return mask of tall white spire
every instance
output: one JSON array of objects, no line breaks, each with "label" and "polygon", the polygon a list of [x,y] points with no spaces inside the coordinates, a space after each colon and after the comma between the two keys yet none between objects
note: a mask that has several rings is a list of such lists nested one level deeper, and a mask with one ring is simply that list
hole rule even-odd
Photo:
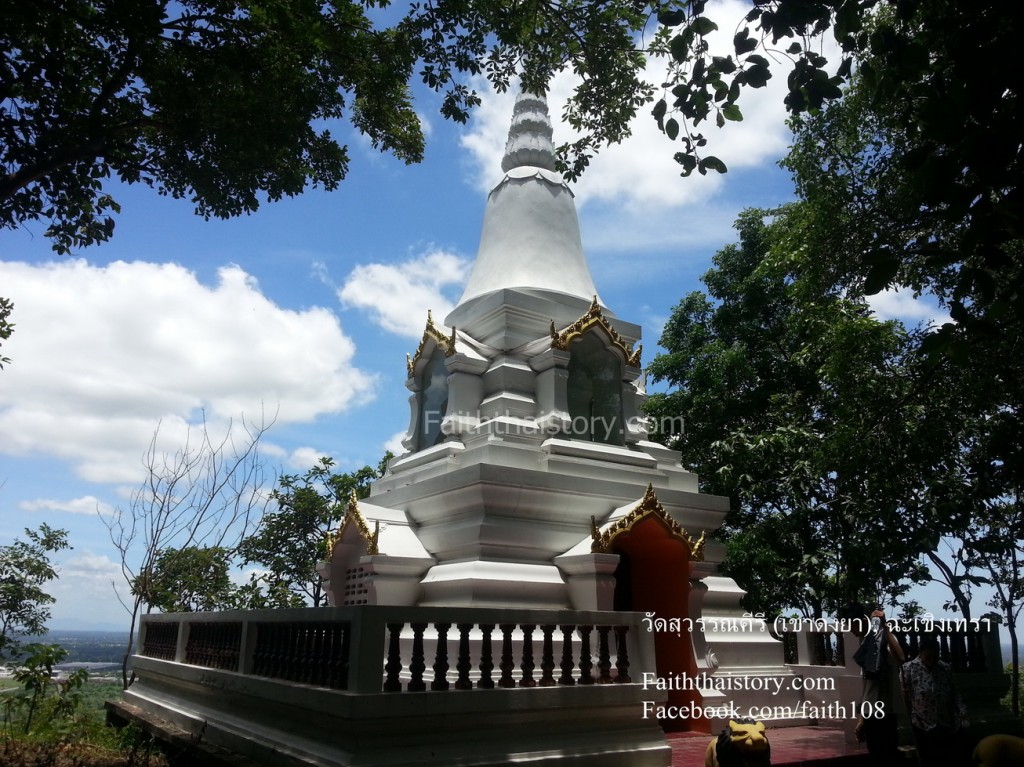
[{"label": "tall white spire", "polygon": [[[506,175],[489,194],[478,252],[468,284],[458,306],[445,323],[469,330],[466,321],[473,317],[472,305],[485,296],[503,290],[514,290],[540,297],[554,303],[562,301],[559,296],[572,296],[570,315],[579,316],[579,299],[588,305],[597,293],[584,256],[573,193],[556,172],[552,125],[545,98],[522,92],[516,99],[502,167]],[[563,313],[555,310],[548,316],[557,317]]]},{"label": "tall white spire", "polygon": [[537,167],[551,171],[555,171],[555,153],[552,139],[553,130],[546,101],[543,97],[523,92],[517,96],[513,112],[512,121],[501,166],[505,172],[518,167]]}]

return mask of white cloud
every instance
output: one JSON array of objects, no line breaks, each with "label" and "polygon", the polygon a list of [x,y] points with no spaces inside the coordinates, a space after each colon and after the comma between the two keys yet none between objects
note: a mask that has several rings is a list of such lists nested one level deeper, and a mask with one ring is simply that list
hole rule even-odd
[{"label": "white cloud", "polygon": [[910,289],[887,289],[867,298],[867,302],[876,315],[883,320],[894,319],[901,321],[908,325],[914,325],[921,323],[940,325],[944,323],[952,322],[952,318],[942,309],[932,297],[915,297]]},{"label": "white cloud", "polygon": [[120,593],[122,600],[131,600],[128,587],[117,562],[105,555],[99,555],[87,550],[75,553],[57,564],[58,579],[48,586],[47,590],[56,600],[53,610],[55,622],[73,620],[97,623],[106,622],[124,622],[127,629],[127,614],[115,596]]},{"label": "white cloud", "polygon": [[319,464],[320,458],[325,456],[325,452],[312,447],[304,446],[292,450],[288,455],[285,461],[285,466],[291,469],[304,472]]},{"label": "white cloud", "polygon": [[394,434],[383,444],[382,449],[386,452],[390,451],[394,456],[400,456],[406,452],[406,448],[402,445],[402,441],[406,438],[407,432],[403,430]]},{"label": "white cloud", "polygon": [[23,501],[19,503],[19,508],[25,511],[33,512],[40,511],[54,511],[74,514],[95,515],[108,515],[114,510],[111,505],[91,495],[88,495],[66,501],[47,499],[38,499],[30,501]]},{"label": "white cloud", "polygon": [[16,455],[42,454],[69,460],[79,476],[95,482],[136,482],[140,476],[140,458],[159,422],[162,441],[182,440],[190,427],[205,416],[215,433],[242,413],[249,421],[308,422],[322,414],[339,412],[372,399],[376,378],[352,365],[356,347],[331,311],[318,307],[297,311],[280,308],[264,295],[253,277],[237,266],[220,268],[216,285],[202,285],[193,272],[174,264],[115,262],[100,268],[80,259],[40,264],[0,261],[0,283],[15,305],[17,330],[4,349],[16,362],[4,370],[4,386],[0,388],[0,452]]},{"label": "white cloud", "polygon": [[410,338],[418,338],[422,335],[428,310],[432,310],[435,322],[439,325],[454,306],[454,299],[468,277],[470,262],[462,257],[435,248],[419,256],[398,264],[371,263],[355,267],[338,293],[339,298],[345,307],[362,309],[368,312],[372,321],[387,331]]}]

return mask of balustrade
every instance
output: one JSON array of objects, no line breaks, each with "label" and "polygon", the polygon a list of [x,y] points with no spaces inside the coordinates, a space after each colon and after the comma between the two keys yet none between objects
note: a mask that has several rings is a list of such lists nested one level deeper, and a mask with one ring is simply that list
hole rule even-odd
[{"label": "balustrade", "polygon": [[[940,644],[940,656],[956,673],[982,673],[989,670],[986,655],[992,629],[982,621],[927,621],[918,619],[903,621],[897,620],[890,623],[892,633],[908,658],[916,658],[920,641],[927,636],[936,638]],[[805,628],[798,631],[785,631],[781,635],[785,663],[821,666],[845,666],[848,652],[845,644],[851,637],[856,642],[861,641],[854,636],[846,637],[839,624],[823,622],[821,626]],[[855,643],[849,652],[857,647]]]},{"label": "balustrade", "polygon": [[[144,616],[140,656],[320,687],[365,692],[435,692],[630,683],[630,643],[636,639],[635,616],[551,611],[548,621],[543,611],[492,610],[481,608],[395,608],[353,607],[298,610],[207,613]],[[571,614],[593,622],[568,623],[563,619]],[[360,668],[358,679],[350,684],[350,668]],[[309,619],[329,614],[334,620]],[[493,620],[508,616],[512,621]]]}]

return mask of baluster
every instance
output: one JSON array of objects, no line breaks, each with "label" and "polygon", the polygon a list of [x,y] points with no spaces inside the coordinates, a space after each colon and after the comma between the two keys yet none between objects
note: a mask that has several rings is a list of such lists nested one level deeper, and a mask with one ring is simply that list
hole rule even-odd
[{"label": "baluster", "polygon": [[316,623],[309,626],[308,633],[309,635],[307,644],[308,648],[308,663],[306,671],[306,676],[310,684],[315,684],[319,675],[319,646],[322,629],[322,624]]},{"label": "baluster", "polygon": [[279,669],[279,648],[281,640],[281,633],[282,629],[281,624],[266,624],[266,644],[264,656],[265,664],[265,676],[276,678],[280,676]]},{"label": "baluster", "polygon": [[385,665],[386,677],[383,687],[384,692],[397,692],[401,691],[400,673],[402,669],[400,642],[400,636],[404,623],[388,623],[387,627],[389,632],[389,639],[386,664]]},{"label": "baluster", "polygon": [[554,686],[556,683],[553,677],[553,670],[555,666],[553,652],[552,634],[555,628],[555,625],[545,625],[541,627],[543,635],[542,654],[541,668],[542,672],[542,676],[539,682],[539,686],[544,687]]},{"label": "baluster", "polygon": [[520,687],[524,687],[531,688],[536,686],[536,682],[532,676],[535,665],[533,661],[533,654],[532,635],[536,625],[524,624],[521,627],[523,634],[522,659],[520,666],[522,674],[519,684]]},{"label": "baluster", "polygon": [[346,689],[348,685],[349,655],[349,624],[334,624],[333,640],[332,663],[330,681],[330,686],[335,689]]},{"label": "baluster", "polygon": [[572,634],[575,627],[571,625],[564,625],[559,627],[562,633],[562,654],[560,668],[562,673],[558,680],[558,685],[571,686],[576,684],[572,674],[574,666],[572,648]]},{"label": "baluster", "polygon": [[460,633],[458,657],[456,666],[458,673],[458,678],[455,683],[455,689],[462,690],[468,690],[472,689],[472,682],[470,678],[469,673],[472,667],[470,656],[470,646],[469,635],[473,625],[468,623],[460,623],[457,627]]},{"label": "baluster", "polygon": [[296,682],[301,682],[302,678],[302,663],[303,643],[305,636],[304,627],[298,624],[294,624],[291,629],[289,648],[289,660],[288,680]]},{"label": "baluster", "polygon": [[211,626],[204,623],[202,632],[201,649],[202,665],[206,667],[212,667],[214,660],[214,645],[216,630],[216,626]]},{"label": "baluster", "polygon": [[335,623],[323,623],[321,626],[318,662],[319,676],[319,686],[331,688],[332,684],[332,678],[335,672],[334,664],[335,632]]},{"label": "baluster", "polygon": [[501,624],[500,627],[503,635],[502,646],[502,654],[500,666],[501,674],[498,684],[499,687],[506,688],[516,687],[512,674],[514,667],[514,658],[512,648],[512,634],[515,628],[515,624]]},{"label": "baluster", "polygon": [[494,669],[492,654],[492,632],[495,627],[494,624],[481,624],[479,628],[482,632],[481,655],[479,668],[480,672],[480,677],[477,683],[477,687],[481,689],[493,689],[495,685],[491,675],[492,670]]},{"label": "baluster", "polygon": [[287,624],[281,624],[277,652],[278,676],[283,679],[289,679],[291,664],[291,649],[294,638],[294,631],[293,627]]},{"label": "baluster", "polygon": [[630,663],[628,653],[627,637],[628,633],[628,626],[619,625],[615,627],[616,644],[617,653],[616,658],[616,676],[614,680],[617,684],[629,683],[632,681],[628,674],[628,671]]},{"label": "baluster", "polygon": [[423,678],[423,673],[426,668],[424,658],[423,633],[427,626],[427,623],[412,623],[411,626],[414,632],[412,655],[410,666],[411,678],[407,686],[407,690],[414,692],[425,691],[426,687]]},{"label": "baluster", "polygon": [[323,687],[329,686],[329,658],[328,653],[331,628],[330,624],[322,623],[317,625],[314,641],[314,683]]},{"label": "baluster", "polygon": [[964,650],[964,637],[961,631],[955,629],[950,632],[950,663],[953,671],[961,672],[966,670],[966,662]]},{"label": "baluster", "polygon": [[214,624],[214,631],[213,656],[211,666],[217,668],[223,668],[224,661],[227,654],[229,627],[224,624]]},{"label": "baluster", "polygon": [[252,623],[251,626],[255,632],[253,652],[252,657],[252,674],[258,676],[265,676],[263,668],[264,640],[263,629],[263,625],[258,623]]},{"label": "baluster", "polygon": [[436,623],[435,627],[437,631],[437,641],[435,659],[433,666],[434,676],[431,686],[431,691],[447,691],[450,686],[446,676],[449,668],[447,641],[447,633],[451,625],[450,623]]},{"label": "baluster", "polygon": [[202,624],[197,623],[190,625],[186,648],[186,661],[192,665],[205,666],[204,627]]},{"label": "baluster", "polygon": [[296,662],[296,679],[299,683],[308,684],[310,679],[311,661],[311,643],[313,631],[313,627],[308,624],[297,626],[298,636]]},{"label": "baluster", "polygon": [[281,631],[281,643],[279,647],[279,661],[280,667],[278,676],[283,679],[293,681],[293,667],[294,645],[296,636],[294,626],[287,624],[282,624]]},{"label": "baluster", "polygon": [[579,629],[581,638],[580,661],[579,665],[580,671],[579,685],[590,685],[594,684],[594,679],[591,673],[593,667],[590,640],[593,626],[580,626]]},{"label": "baluster", "polygon": [[284,639],[283,633],[284,629],[283,624],[268,624],[268,645],[266,651],[266,676],[280,678],[283,665],[282,647]]},{"label": "baluster", "polygon": [[224,652],[223,653],[226,642],[226,627],[222,624],[213,624],[212,629],[212,639],[210,647],[210,661],[209,666],[215,668],[220,668]]},{"label": "baluster", "polygon": [[610,661],[609,638],[610,626],[597,626],[599,637],[598,667],[599,675],[597,681],[598,684],[609,684],[613,681],[610,675],[611,661]]},{"label": "baluster", "polygon": [[971,631],[967,637],[968,662],[970,667],[970,671],[974,673],[979,673],[985,671],[985,660],[982,648],[981,637],[977,632]]}]

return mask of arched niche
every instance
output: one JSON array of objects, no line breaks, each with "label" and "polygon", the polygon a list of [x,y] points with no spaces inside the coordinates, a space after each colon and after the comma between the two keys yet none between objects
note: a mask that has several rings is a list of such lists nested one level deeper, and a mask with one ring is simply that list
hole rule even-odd
[{"label": "arched niche", "polygon": [[613,445],[623,445],[625,432],[623,398],[624,360],[611,340],[596,328],[582,334],[571,342],[568,349],[570,356],[568,364],[566,386],[568,412],[570,420],[570,437],[577,439]]},{"label": "arched niche", "polygon": [[442,442],[445,437],[441,427],[448,408],[448,373],[445,362],[446,356],[444,351],[436,345],[417,368],[415,375],[416,395],[416,406],[414,442],[413,450],[417,451],[422,450]]}]

